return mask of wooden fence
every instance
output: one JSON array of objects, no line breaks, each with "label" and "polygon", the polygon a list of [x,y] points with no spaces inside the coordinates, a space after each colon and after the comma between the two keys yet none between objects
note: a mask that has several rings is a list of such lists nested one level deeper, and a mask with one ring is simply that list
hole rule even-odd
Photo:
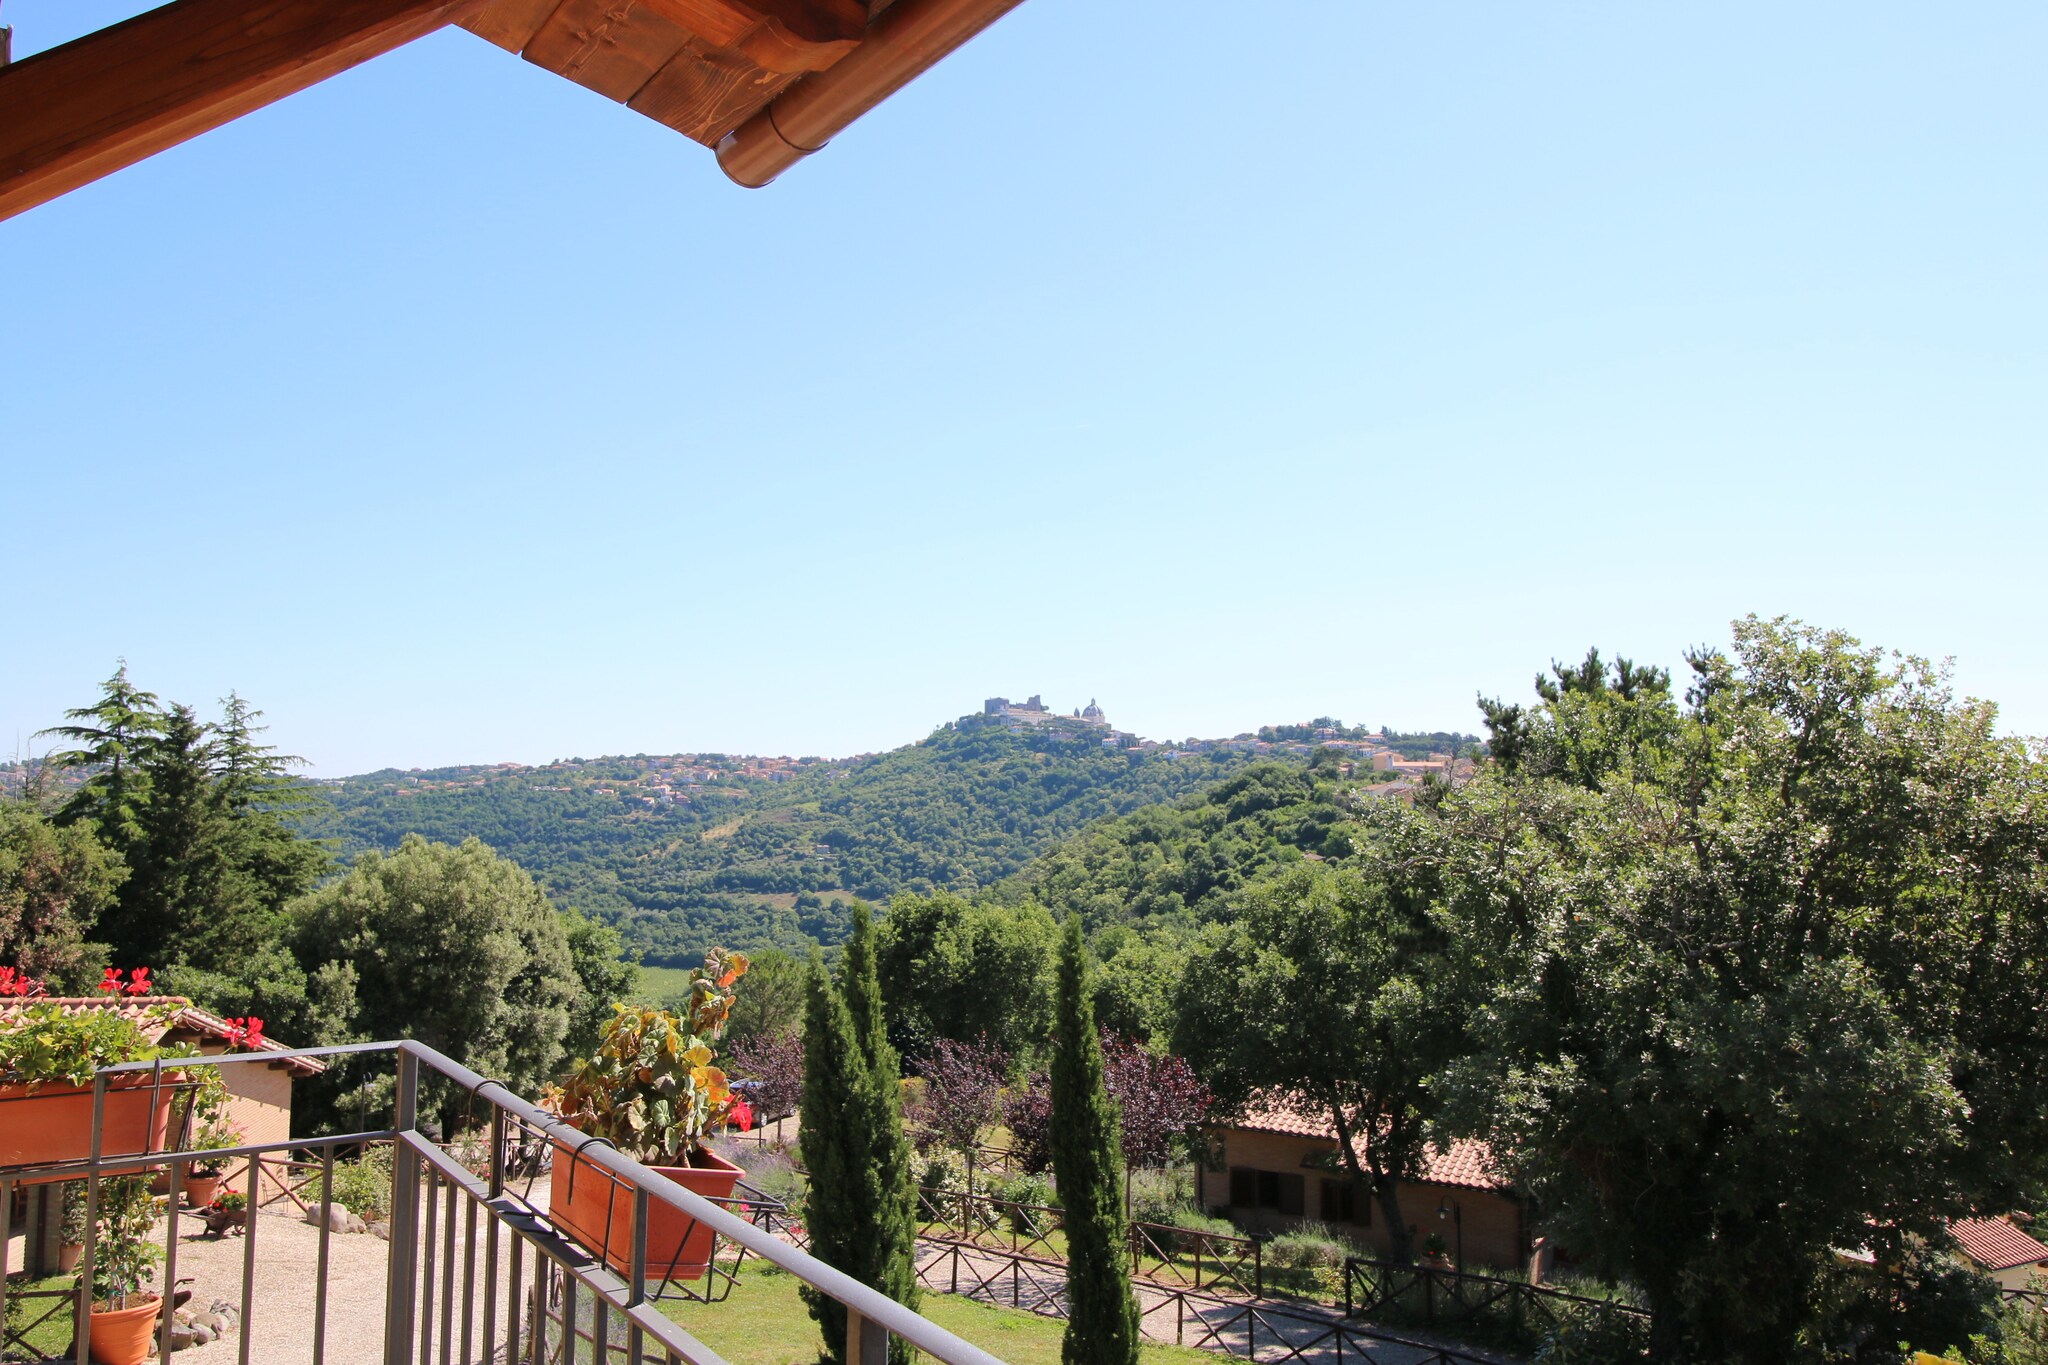
[{"label": "wooden fence", "polygon": [[1594,1332],[1626,1342],[1648,1344],[1650,1313],[1620,1301],[1593,1298],[1520,1281],[1416,1264],[1407,1265],[1363,1258],[1347,1258],[1344,1271],[1344,1314],[1378,1322],[1429,1329],[1449,1328],[1472,1340],[1522,1350],[1532,1349],[1557,1331]]},{"label": "wooden fence", "polygon": [[[1262,1244],[1254,1239],[1166,1225],[1136,1223],[1130,1229],[1129,1254],[1133,1277],[1174,1288],[1258,1297],[1265,1292]],[[1058,1207],[1000,1199],[981,1193],[920,1190],[917,1235],[925,1240],[952,1242],[1041,1259],[1065,1260],[1064,1215]]]}]

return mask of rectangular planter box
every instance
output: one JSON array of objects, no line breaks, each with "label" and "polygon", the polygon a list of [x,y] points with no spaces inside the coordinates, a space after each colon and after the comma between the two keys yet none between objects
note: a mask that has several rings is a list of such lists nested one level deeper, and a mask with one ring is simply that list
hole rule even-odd
[{"label": "rectangular planter box", "polygon": [[[0,1168],[86,1160],[92,1153],[93,1088],[47,1083],[39,1086],[0,1085]],[[150,1075],[120,1076],[108,1082],[103,1112],[101,1150],[103,1159],[163,1152],[174,1097],[186,1088],[184,1073],[166,1072],[154,1087]],[[145,1168],[140,1162],[102,1172],[116,1175]],[[31,1178],[27,1183],[79,1177],[74,1173]]]},{"label": "rectangular planter box", "polygon": [[[578,1157],[572,1148],[557,1142],[550,1179],[549,1220],[623,1276],[630,1273],[634,1195],[631,1188],[617,1183],[606,1170]],[[713,1233],[708,1226],[659,1200],[650,1200],[646,1272],[649,1280],[694,1280],[704,1276],[712,1253]],[[652,1169],[692,1192],[710,1198],[729,1198],[744,1170],[701,1148],[697,1155],[702,1164],[689,1167],[656,1167]]]}]

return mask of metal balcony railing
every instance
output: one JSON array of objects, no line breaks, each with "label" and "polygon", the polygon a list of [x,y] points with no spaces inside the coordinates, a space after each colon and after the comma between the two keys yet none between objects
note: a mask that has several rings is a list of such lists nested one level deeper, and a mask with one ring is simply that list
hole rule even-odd
[{"label": "metal balcony railing", "polygon": [[[143,1165],[167,1170],[172,1186],[159,1283],[168,1301],[179,1281],[180,1248],[194,1228],[177,1206],[193,1160],[237,1162],[253,1204],[282,1201],[320,1211],[311,1282],[263,1285],[268,1242],[283,1235],[251,1209],[241,1248],[238,1361],[284,1362],[309,1351],[313,1365],[380,1360],[389,1365],[724,1365],[723,1359],[658,1309],[662,1298],[705,1297],[686,1281],[666,1282],[648,1257],[649,1214],[663,1204],[741,1252],[780,1267],[844,1306],[848,1365],[886,1365],[891,1337],[898,1337],[946,1365],[1002,1365],[1001,1361],[777,1236],[780,1208],[743,1195],[725,1209],[577,1131],[502,1086],[418,1043],[407,1042],[180,1059],[178,1069],[385,1054],[395,1061],[396,1098],[390,1127],[202,1152],[147,1152]],[[387,1264],[371,1303],[330,1282],[335,1233],[324,1212],[333,1205],[337,1161],[388,1143],[392,1153]],[[136,1154],[102,1154],[100,1122],[110,1078],[160,1065],[138,1062],[104,1069],[95,1077],[93,1151],[83,1160],[45,1166],[0,1168],[0,1248],[7,1246],[14,1190],[24,1184],[74,1179],[86,1183],[88,1235],[78,1267],[78,1285],[92,1285],[102,1182],[113,1174],[138,1168]],[[549,1222],[546,1176],[557,1143],[577,1151],[577,1179],[600,1178],[631,1237],[631,1255],[616,1269]],[[475,1123],[466,1141],[446,1147],[421,1131],[422,1104],[455,1104]],[[69,1360],[88,1365],[90,1293],[62,1294],[75,1318]],[[160,1360],[172,1361],[174,1317],[167,1302],[158,1324]],[[278,1316],[289,1319],[296,1341],[289,1351],[272,1339]],[[0,1323],[8,1322],[7,1285],[0,1274]]]}]

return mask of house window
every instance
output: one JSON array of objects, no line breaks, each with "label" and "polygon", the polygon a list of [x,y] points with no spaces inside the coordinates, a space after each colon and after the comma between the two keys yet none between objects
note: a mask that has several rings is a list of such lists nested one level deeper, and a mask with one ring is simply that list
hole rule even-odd
[{"label": "house window", "polygon": [[1321,1216],[1324,1221],[1336,1223],[1353,1223],[1370,1226],[1371,1202],[1361,1202],[1356,1197],[1356,1190],[1350,1181],[1322,1180],[1321,1185]]},{"label": "house window", "polygon": [[1304,1212],[1305,1180],[1299,1175],[1233,1167],[1230,1172],[1231,1206],[1243,1209],[1270,1209],[1283,1214],[1300,1215]]}]

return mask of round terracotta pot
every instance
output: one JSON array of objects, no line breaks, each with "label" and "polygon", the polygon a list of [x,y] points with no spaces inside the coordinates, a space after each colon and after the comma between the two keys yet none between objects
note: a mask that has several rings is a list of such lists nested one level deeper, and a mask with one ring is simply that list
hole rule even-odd
[{"label": "round terracotta pot", "polygon": [[140,1365],[147,1358],[154,1336],[161,1300],[154,1294],[131,1296],[139,1301],[124,1308],[103,1311],[95,1307],[90,1316],[89,1343],[91,1359],[101,1365]]},{"label": "round terracotta pot", "polygon": [[59,1245],[57,1261],[59,1273],[71,1273],[75,1270],[84,1250],[82,1243],[64,1243]]},{"label": "round terracotta pot", "polygon": [[186,1177],[182,1187],[189,1207],[199,1209],[211,1204],[217,1193],[223,1177],[220,1173],[204,1174],[194,1172]]}]

